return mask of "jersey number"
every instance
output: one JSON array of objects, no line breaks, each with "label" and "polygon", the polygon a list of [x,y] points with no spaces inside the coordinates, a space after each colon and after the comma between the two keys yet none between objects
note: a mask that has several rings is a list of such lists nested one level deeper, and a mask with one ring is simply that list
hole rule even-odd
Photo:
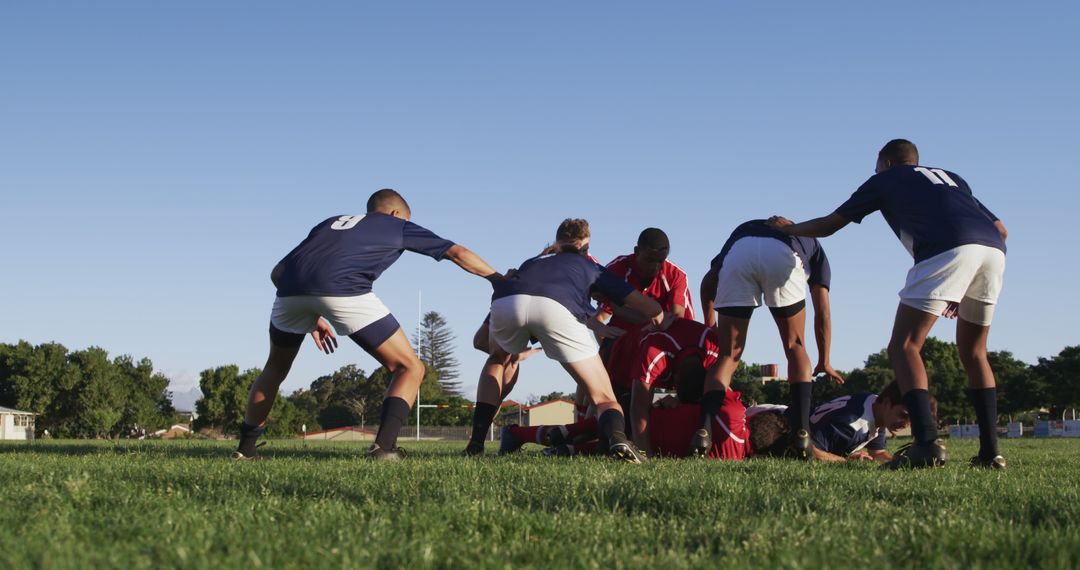
[{"label": "jersey number", "polygon": [[952,187],[958,187],[958,185],[943,169],[930,169],[923,167],[917,167],[913,170],[920,172],[928,178],[933,184],[938,185],[946,184]]},{"label": "jersey number", "polygon": [[363,215],[348,215],[339,217],[331,226],[331,229],[336,230],[347,230],[356,226],[365,216]]},{"label": "jersey number", "polygon": [[831,401],[823,404],[817,407],[814,411],[814,413],[810,418],[811,423],[817,423],[826,415],[831,412],[845,407],[851,399],[851,396],[843,396]]}]

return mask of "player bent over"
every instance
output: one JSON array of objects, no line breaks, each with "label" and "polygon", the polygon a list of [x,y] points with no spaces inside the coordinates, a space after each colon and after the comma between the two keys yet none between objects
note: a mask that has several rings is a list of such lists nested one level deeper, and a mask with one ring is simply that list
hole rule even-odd
[{"label": "player bent over", "polygon": [[969,395],[975,409],[980,432],[980,451],[971,461],[972,466],[1003,470],[1007,463],[998,452],[996,382],[987,357],[987,341],[992,317],[1003,282],[1007,231],[1000,220],[974,197],[968,184],[958,174],[938,168],[920,166],[917,148],[909,141],[895,138],[879,151],[874,175],[861,186],[832,214],[797,224],[776,215],[770,222],[789,235],[826,237],[878,210],[915,260],[900,296],[888,352],[910,416],[915,444],[888,464],[889,468],[942,466],[947,458],[944,445],[937,437],[937,426],[929,405],[928,378],[920,352],[927,336],[939,316],[958,317],[956,338],[961,360],[969,380]]},{"label": "player bent over", "polygon": [[490,336],[494,343],[479,380],[472,437],[466,449],[468,456],[483,453],[483,436],[487,431],[501,402],[503,391],[500,386],[503,367],[511,355],[520,353],[527,347],[530,337],[538,339],[545,354],[560,363],[580,386],[585,387],[598,415],[598,427],[603,444],[614,457],[638,463],[645,458],[625,436],[623,411],[615,398],[607,372],[600,358],[594,337],[584,323],[591,315],[591,296],[595,293],[647,316],[655,326],[663,325],[664,313],[655,301],[633,290],[631,286],[582,254],[590,241],[585,220],[565,220],[556,233],[557,252],[529,259],[507,278],[496,284],[491,307]]},{"label": "player bent over", "polygon": [[311,332],[321,350],[331,352],[337,343],[330,326],[339,334],[349,337],[393,374],[382,406],[379,430],[367,456],[376,459],[398,459],[402,455],[396,444],[399,431],[415,399],[425,370],[395,318],[372,291],[373,282],[407,250],[423,254],[438,260],[449,259],[468,272],[494,281],[502,276],[469,249],[444,239],[410,221],[411,211],[403,197],[393,190],[383,188],[368,198],[366,214],[330,217],[314,227],[306,238],[277,264],[270,276],[278,292],[270,320],[270,354],[262,372],[252,385],[241,431],[239,449],[232,456],[237,459],[257,458],[256,443],[281,385],[289,371],[305,335]]},{"label": "player bent over", "polygon": [[[829,304],[830,266],[824,251],[816,239],[792,237],[768,226],[764,220],[753,220],[736,227],[713,262],[702,282],[701,289],[706,323],[716,327],[719,356],[708,372],[702,403],[701,426],[693,445],[698,454],[709,448],[712,435],[709,418],[724,400],[724,395],[741,358],[752,313],[764,300],[778,328],[788,364],[788,380],[790,387],[791,452],[799,459],[811,459],[809,419],[812,391],[811,375],[822,373],[839,381],[839,377],[830,365],[831,321]],[[808,282],[815,311],[815,334],[818,350],[818,365],[812,369],[805,347],[805,290]]]}]

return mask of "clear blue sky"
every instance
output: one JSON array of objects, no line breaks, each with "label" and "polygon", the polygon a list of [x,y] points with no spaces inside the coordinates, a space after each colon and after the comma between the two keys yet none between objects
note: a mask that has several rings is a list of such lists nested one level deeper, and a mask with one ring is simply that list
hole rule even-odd
[{"label": "clear blue sky", "polygon": [[[923,163],[958,171],[1011,230],[1006,285],[991,335],[991,349],[1010,350],[1029,363],[1078,342],[1076,227],[1080,67],[1076,4],[910,2],[901,11],[878,3],[759,5],[754,3],[518,2],[299,3],[267,2],[9,2],[0,7],[0,234],[4,248],[0,290],[0,341],[60,342],[74,349],[94,345],[151,359],[182,390],[195,384],[199,370],[228,363],[258,368],[265,358],[273,265],[318,221],[334,214],[361,213],[370,191],[393,186],[411,201],[415,221],[478,252],[499,269],[514,266],[548,242],[562,217],[585,217],[593,224],[593,253],[604,261],[630,251],[641,228],[658,225],[672,236],[672,259],[688,271],[695,291],[706,265],[738,222],[777,213],[797,220],[830,212],[872,173],[876,152],[889,138],[908,137],[920,147]],[[824,241],[833,264],[834,366],[847,371],[886,344],[900,286],[911,261],[878,214]],[[408,254],[379,280],[375,290],[409,331],[415,327],[418,289],[425,309],[443,312],[458,336],[462,379],[471,390],[483,358],[468,346],[490,298],[488,285],[451,265]],[[286,393],[352,361],[370,371],[376,362],[351,343],[329,358],[307,345],[285,385]],[[568,376],[538,357],[526,363],[517,397],[572,388]],[[746,360],[781,362],[774,326],[763,312],[752,323]],[[952,341],[952,324],[940,323],[933,333]]]}]

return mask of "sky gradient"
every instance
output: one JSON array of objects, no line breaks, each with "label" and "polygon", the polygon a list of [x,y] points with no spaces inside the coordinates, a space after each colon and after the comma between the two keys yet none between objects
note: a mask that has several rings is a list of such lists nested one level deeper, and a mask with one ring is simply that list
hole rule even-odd
[{"label": "sky gradient", "polygon": [[[318,222],[332,215],[362,213],[367,195],[383,186],[397,189],[411,202],[415,222],[472,249],[500,269],[516,266],[550,241],[561,218],[584,217],[593,225],[592,253],[604,262],[630,251],[641,228],[655,225],[670,234],[673,260],[688,272],[697,304],[697,282],[732,229],[743,221],[778,213],[797,220],[829,213],[873,172],[875,153],[889,138],[906,137],[919,146],[924,164],[958,171],[1010,230],[1007,278],[989,342],[991,350],[1009,350],[1028,363],[1078,342],[1076,234],[1080,65],[1076,5],[907,3],[904,12],[874,4],[760,6],[713,3],[447,2],[374,3],[194,2],[4,3],[0,11],[0,238],[5,246],[0,293],[0,342],[60,342],[74,350],[92,345],[153,360],[180,391],[195,385],[199,371],[226,363],[259,368],[266,357],[272,266]],[[910,258],[877,213],[823,241],[833,267],[834,367],[848,371],[885,345]],[[442,312],[458,337],[462,381],[471,392],[483,358],[469,343],[488,306],[490,286],[452,266],[408,253],[376,283],[375,291],[411,333],[421,290],[424,309]],[[354,345],[322,357],[309,342],[283,388],[287,393],[350,362],[370,371],[376,362]],[[536,357],[525,364],[516,397],[572,389],[571,379],[552,363]],[[783,362],[772,321],[760,310],[752,322],[745,361]],[[953,340],[952,323],[938,323],[933,335]]]}]

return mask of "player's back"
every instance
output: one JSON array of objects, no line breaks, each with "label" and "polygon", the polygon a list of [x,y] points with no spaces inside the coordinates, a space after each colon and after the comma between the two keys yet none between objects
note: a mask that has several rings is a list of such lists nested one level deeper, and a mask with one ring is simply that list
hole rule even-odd
[{"label": "player's back", "polygon": [[845,455],[864,447],[879,431],[875,424],[872,406],[878,395],[863,392],[839,397],[815,407],[810,417],[813,441],[819,448],[834,454]]},{"label": "player's back", "polygon": [[917,262],[961,245],[980,244],[1005,250],[1005,244],[994,224],[996,216],[974,197],[966,181],[956,173],[935,167],[902,165],[891,168],[871,177],[855,195],[865,191],[868,199],[876,201],[876,209],[880,209],[887,222]]},{"label": "player's back", "polygon": [[306,238],[281,261],[283,271],[278,283],[278,296],[308,295],[341,296],[359,295],[371,291],[373,282],[408,249],[439,259],[453,243],[438,237],[420,226],[393,216],[377,212],[370,212],[362,215],[345,215],[328,218],[314,227]]},{"label": "player's back", "polygon": [[592,311],[590,295],[594,288],[605,294],[621,300],[631,288],[626,282],[616,277],[598,264],[581,254],[568,252],[537,256],[525,261],[514,273],[505,279],[494,283],[493,300],[513,295],[529,295],[546,297],[558,301],[580,319],[586,319]]}]

